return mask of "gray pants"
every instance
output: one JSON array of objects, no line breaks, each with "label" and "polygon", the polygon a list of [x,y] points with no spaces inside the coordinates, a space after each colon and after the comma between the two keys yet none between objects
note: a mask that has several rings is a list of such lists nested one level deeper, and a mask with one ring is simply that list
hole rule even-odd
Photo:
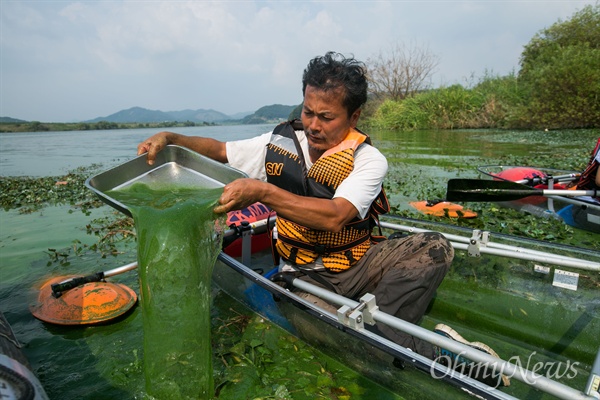
[{"label": "gray pants", "polygon": [[[328,282],[338,294],[356,300],[366,293],[374,294],[379,310],[415,324],[420,321],[436,291],[450,267],[454,254],[452,246],[444,236],[438,233],[427,232],[384,241],[370,248],[357,264],[348,270],[337,273],[327,271],[319,272],[320,276]],[[389,339],[422,355],[433,358],[433,348],[429,343],[387,326],[380,324],[374,329]],[[302,297],[321,305],[319,301],[307,293],[297,293]],[[319,286],[326,286],[303,274],[300,278]]]}]

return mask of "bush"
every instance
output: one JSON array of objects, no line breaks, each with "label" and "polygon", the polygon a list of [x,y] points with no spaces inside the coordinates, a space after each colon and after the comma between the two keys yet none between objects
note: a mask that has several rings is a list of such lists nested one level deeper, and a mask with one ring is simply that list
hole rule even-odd
[{"label": "bush", "polygon": [[595,127],[600,126],[600,56],[600,3],[593,6],[587,6],[577,13],[568,21],[558,22],[537,34],[524,49],[521,59],[521,69],[519,73],[519,80],[528,87],[530,94],[530,103],[522,111],[521,120],[530,127],[553,129]]},{"label": "bush", "polygon": [[519,82],[515,74],[513,73],[503,77],[486,74],[473,90],[479,92],[485,99],[485,103],[479,115],[479,127],[502,128],[512,128],[519,127],[522,123],[520,115],[522,114],[521,110],[527,102],[529,97],[527,87]]},{"label": "bush", "polygon": [[424,92],[398,102],[389,100],[382,103],[370,121],[372,126],[384,129],[400,129],[404,130],[427,129],[455,129],[503,127],[508,125],[507,120],[512,117],[510,112],[524,101],[524,94],[514,75],[500,78],[487,76],[472,89],[467,89],[460,85],[455,85],[448,87]]},{"label": "bush", "polygon": [[514,73],[504,77],[493,76],[488,73],[471,90],[458,85],[419,93],[413,97],[398,101],[385,100],[369,120],[368,124],[377,128],[410,130],[415,129],[500,128],[548,129],[591,128],[600,127],[600,36],[600,3],[593,6],[587,6],[564,22],[560,21],[536,34],[524,49],[520,60],[521,68],[517,77]]}]

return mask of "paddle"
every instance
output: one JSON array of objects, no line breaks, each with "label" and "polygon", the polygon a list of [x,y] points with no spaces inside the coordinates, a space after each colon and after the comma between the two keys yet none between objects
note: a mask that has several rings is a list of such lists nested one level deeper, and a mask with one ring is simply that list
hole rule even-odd
[{"label": "paddle", "polygon": [[[79,325],[101,323],[118,317],[128,311],[137,302],[137,296],[135,292],[123,284],[107,282],[103,279],[136,269],[139,265],[135,262],[106,271],[99,272],[84,276],[65,276],[52,278],[41,285],[39,294],[36,302],[29,307],[35,317],[46,322],[63,325]],[[270,219],[266,218],[249,224],[245,228],[257,233],[266,227]],[[223,233],[224,238],[231,236],[238,237],[242,234],[240,229],[231,228]],[[81,300],[85,298],[85,303]]]},{"label": "paddle", "polygon": [[94,282],[99,282],[106,278],[120,274],[137,268],[137,261],[129,264],[106,271],[94,273],[86,276],[73,277],[61,282],[57,283],[51,285],[53,297],[58,298],[66,291],[87,283]]},{"label": "paddle", "polygon": [[463,179],[450,179],[448,182],[446,199],[449,201],[462,201],[483,202],[492,201],[496,202],[516,200],[531,196],[591,196],[595,197],[599,194],[597,190],[546,190],[533,188],[509,181],[493,180]]},{"label": "paddle", "polygon": [[[82,285],[86,283],[99,282],[106,278],[120,274],[137,268],[137,263],[135,262],[106,271],[94,273],[86,276],[78,276],[67,279],[62,282],[51,284],[52,294],[56,299],[64,292]],[[225,239],[232,238],[229,240],[224,240],[224,248],[234,240],[241,236],[241,228],[238,226],[226,230],[223,235]],[[261,233],[263,228],[267,226],[268,220],[267,218],[247,224],[244,224],[244,229],[252,229],[257,233]]]}]

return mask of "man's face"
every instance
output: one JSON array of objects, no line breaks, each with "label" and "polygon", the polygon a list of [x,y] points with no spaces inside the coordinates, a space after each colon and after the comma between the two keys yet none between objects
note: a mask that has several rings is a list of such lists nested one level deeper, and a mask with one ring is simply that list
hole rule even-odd
[{"label": "man's face", "polygon": [[310,157],[313,162],[321,156],[324,152],[340,143],[346,136],[350,129],[355,127],[360,115],[360,109],[356,111],[349,117],[346,109],[342,104],[343,97],[345,89],[341,88],[330,91],[323,91],[308,85],[305,90],[303,107],[301,117],[304,129],[308,141]]}]

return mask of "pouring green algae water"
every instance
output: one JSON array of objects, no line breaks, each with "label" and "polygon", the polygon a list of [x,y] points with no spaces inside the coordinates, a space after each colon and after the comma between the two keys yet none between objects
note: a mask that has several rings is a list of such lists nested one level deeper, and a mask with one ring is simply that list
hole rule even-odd
[{"label": "pouring green algae water", "polygon": [[212,213],[223,188],[194,188],[176,185],[166,185],[156,188],[139,182],[124,189],[109,191],[110,195],[128,207],[134,218],[137,233],[138,259],[140,282],[140,295],[143,317],[144,339],[144,371],[147,395],[151,398],[161,399],[210,399],[214,393],[210,331],[210,295],[212,270],[222,245],[222,236],[214,232],[222,232],[227,217]]}]

